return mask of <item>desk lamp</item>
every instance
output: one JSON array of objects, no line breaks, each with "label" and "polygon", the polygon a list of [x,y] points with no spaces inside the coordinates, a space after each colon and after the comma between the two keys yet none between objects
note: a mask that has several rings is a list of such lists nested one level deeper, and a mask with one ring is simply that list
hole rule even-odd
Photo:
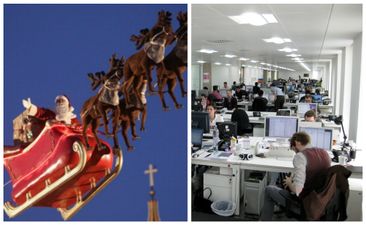
[{"label": "desk lamp", "polygon": [[332,150],[334,151],[332,151],[335,157],[332,160],[336,162],[338,162],[338,156],[343,155],[347,156],[347,161],[348,163],[351,159],[350,154],[347,150],[352,151],[352,149],[348,149],[349,144],[348,144],[347,140],[347,136],[346,136],[343,124],[343,118],[341,114],[340,116],[336,117],[337,116],[329,117],[329,119],[334,121],[336,125],[341,125],[341,127],[343,134],[343,141],[341,151]]}]

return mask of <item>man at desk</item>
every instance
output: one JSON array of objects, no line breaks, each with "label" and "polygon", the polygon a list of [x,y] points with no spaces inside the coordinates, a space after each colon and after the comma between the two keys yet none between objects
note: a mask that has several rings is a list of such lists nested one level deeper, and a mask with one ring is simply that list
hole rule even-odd
[{"label": "man at desk", "polygon": [[283,182],[285,189],[272,185],[267,186],[265,190],[264,204],[262,210],[260,219],[266,221],[272,220],[275,203],[284,207],[286,207],[286,201],[299,201],[308,191],[312,189],[312,181],[316,175],[327,170],[331,164],[331,160],[327,152],[323,149],[310,147],[310,136],[304,132],[299,132],[294,134],[290,140],[291,149],[296,153],[293,160],[293,164],[295,169],[292,175],[285,178]]},{"label": "man at desk", "polygon": [[223,106],[229,110],[232,110],[237,107],[237,100],[234,96],[233,98],[232,91],[230,90],[226,90],[226,95],[228,96],[224,98],[224,102]]},{"label": "man at desk", "polygon": [[314,111],[312,110],[308,110],[304,115],[304,120],[307,122],[317,122],[316,115]]},{"label": "man at desk", "polygon": [[285,101],[285,97],[283,91],[282,92],[281,88],[277,87],[275,84],[271,84],[271,90],[272,92],[275,97],[274,106],[275,104],[275,110],[278,111],[278,109],[282,109]]},{"label": "man at desk", "polygon": [[259,96],[254,99],[252,106],[252,110],[255,111],[267,111],[267,107],[268,101],[267,99],[263,97],[264,92],[262,91],[264,90],[259,90],[258,93]]}]

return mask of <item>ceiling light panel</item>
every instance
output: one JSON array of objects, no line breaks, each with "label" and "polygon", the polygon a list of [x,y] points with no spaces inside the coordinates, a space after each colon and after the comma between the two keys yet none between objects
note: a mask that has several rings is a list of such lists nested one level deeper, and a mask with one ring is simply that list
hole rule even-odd
[{"label": "ceiling light panel", "polygon": [[230,16],[228,17],[236,22],[236,23],[241,24],[249,24],[255,26],[260,26],[264,25],[268,23],[278,23],[278,22],[275,17],[271,14],[259,14],[255,12],[245,12],[247,13],[243,13],[240,15],[234,16]]},{"label": "ceiling light panel", "polygon": [[233,58],[238,56],[230,54],[229,54],[225,54],[224,57],[229,58]]},{"label": "ceiling light panel", "polygon": [[199,52],[209,54],[216,53],[217,51],[216,50],[208,49],[201,49],[197,51]]},{"label": "ceiling light panel", "polygon": [[286,48],[278,49],[278,51],[281,51],[290,53],[298,50],[296,49],[291,48],[287,47],[284,47]]},{"label": "ceiling light panel", "polygon": [[291,40],[287,38],[273,37],[268,39],[264,39],[262,40],[268,43],[282,44],[284,43],[291,42]]}]

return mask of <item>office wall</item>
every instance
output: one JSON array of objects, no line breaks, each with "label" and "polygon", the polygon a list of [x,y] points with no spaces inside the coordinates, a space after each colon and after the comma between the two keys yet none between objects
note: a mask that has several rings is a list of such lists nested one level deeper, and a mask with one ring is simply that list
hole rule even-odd
[{"label": "office wall", "polygon": [[226,81],[230,87],[232,85],[233,81],[236,81],[238,84],[240,79],[240,73],[239,75],[240,68],[237,66],[231,66],[215,65],[211,65],[212,78],[211,83],[212,81],[212,86],[217,85],[218,85],[221,87],[223,87],[223,83]]},{"label": "office wall", "polygon": [[202,68],[200,64],[195,64],[197,65],[191,65],[191,90],[198,90],[202,89]]},{"label": "office wall", "polygon": [[349,134],[350,126],[351,96],[352,73],[353,59],[353,45],[344,48],[342,52],[342,65],[341,84],[340,95],[341,99],[340,104],[340,114],[343,115],[343,124],[346,134]]},{"label": "office wall", "polygon": [[299,78],[299,74],[302,78],[305,73],[309,73],[309,72],[305,70],[301,71],[291,71],[283,70],[279,70],[278,74],[278,78],[279,78],[283,79],[288,80],[289,78],[290,77],[294,79],[298,79]]},{"label": "office wall", "polygon": [[353,46],[353,59],[352,66],[351,95],[350,114],[350,118],[352,118],[350,121],[349,139],[352,140],[358,141],[357,138],[358,128],[360,125],[360,123],[358,123],[359,113],[359,104],[361,104],[360,99],[360,89],[361,69],[361,65],[362,33],[361,33],[354,39]]},{"label": "office wall", "polygon": [[263,73],[265,72],[261,69],[245,67],[244,70],[244,83],[247,85],[255,85],[253,84],[259,80],[257,79],[262,79],[264,78]]}]

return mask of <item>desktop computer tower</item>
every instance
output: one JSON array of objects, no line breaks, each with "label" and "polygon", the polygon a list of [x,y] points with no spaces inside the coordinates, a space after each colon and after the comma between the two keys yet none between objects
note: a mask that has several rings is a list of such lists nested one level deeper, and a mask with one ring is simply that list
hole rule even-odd
[{"label": "desktop computer tower", "polygon": [[245,171],[244,178],[244,212],[248,214],[260,215],[261,210],[263,206],[264,196],[264,191],[267,184],[267,174],[266,172],[250,171]]},{"label": "desktop computer tower", "polygon": [[[212,194],[209,200],[214,201],[224,200],[228,201],[232,201],[233,199],[233,188],[233,181],[235,177],[233,176],[231,168],[221,168],[223,167],[217,168],[211,168],[206,171],[203,175],[203,188],[210,188],[212,192]],[[206,190],[203,194],[206,199],[208,198],[210,192]],[[241,190],[245,187],[243,181],[240,185],[240,193],[243,194]],[[240,181],[244,179],[244,175],[242,173]]]}]

